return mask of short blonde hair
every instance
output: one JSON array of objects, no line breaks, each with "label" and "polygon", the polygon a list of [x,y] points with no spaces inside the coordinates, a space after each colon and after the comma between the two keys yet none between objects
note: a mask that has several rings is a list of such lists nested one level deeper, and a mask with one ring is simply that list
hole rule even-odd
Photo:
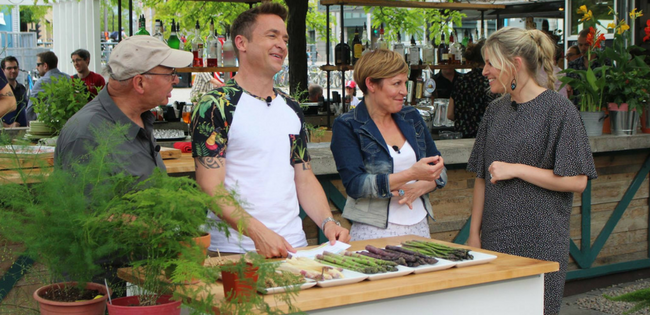
[{"label": "short blonde hair", "polygon": [[507,92],[506,84],[511,82],[503,82],[501,78],[504,74],[508,77],[512,75],[516,70],[514,60],[515,57],[520,57],[527,72],[536,83],[540,84],[538,71],[542,66],[548,77],[546,84],[547,89],[555,90],[554,58],[555,52],[555,46],[548,36],[544,33],[538,30],[528,30],[512,27],[505,27],[492,34],[486,41],[482,49],[483,57],[489,55],[489,61],[494,68],[502,71],[500,77],[496,79],[501,83]]},{"label": "short blonde hair", "polygon": [[385,78],[390,78],[400,74],[408,74],[409,68],[404,59],[400,54],[386,49],[378,49],[374,51],[364,54],[357,62],[354,68],[354,81],[365,96],[367,93],[366,78],[370,78],[372,82],[378,83]]}]

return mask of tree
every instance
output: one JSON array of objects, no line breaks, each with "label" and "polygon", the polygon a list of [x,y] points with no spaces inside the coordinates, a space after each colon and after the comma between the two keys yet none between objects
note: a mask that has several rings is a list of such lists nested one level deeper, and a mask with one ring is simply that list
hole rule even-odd
[{"label": "tree", "polygon": [[309,2],[302,0],[284,0],[289,10],[289,14],[287,24],[287,28],[290,40],[288,49],[290,58],[289,63],[289,71],[290,93],[294,95],[301,90],[306,90],[308,82],[306,44],[306,19],[309,6]]}]

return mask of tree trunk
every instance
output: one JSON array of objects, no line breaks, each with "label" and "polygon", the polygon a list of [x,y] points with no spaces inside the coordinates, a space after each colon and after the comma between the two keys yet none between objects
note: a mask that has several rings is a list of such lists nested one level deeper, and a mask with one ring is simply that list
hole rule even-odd
[{"label": "tree trunk", "polygon": [[284,0],[289,10],[287,28],[290,40],[288,49],[289,55],[289,75],[290,91],[291,95],[295,95],[299,91],[307,91],[308,85],[306,42],[306,17],[309,5],[307,0]]}]

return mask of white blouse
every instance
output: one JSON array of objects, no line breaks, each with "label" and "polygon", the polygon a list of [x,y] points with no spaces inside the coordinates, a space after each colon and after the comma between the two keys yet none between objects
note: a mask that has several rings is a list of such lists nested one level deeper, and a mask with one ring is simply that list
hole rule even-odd
[{"label": "white blouse", "polygon": [[[427,216],[427,213],[421,198],[417,198],[412,202],[413,209],[409,209],[407,204],[399,205],[400,196],[396,196],[391,198],[389,206],[388,222],[401,225],[412,225],[418,223]],[[393,173],[397,173],[408,169],[416,162],[416,156],[414,151],[407,140],[399,151],[395,151],[392,147],[388,146],[388,149],[393,160]],[[416,181],[411,181],[407,183],[413,183]],[[392,186],[390,190],[395,190]]]}]

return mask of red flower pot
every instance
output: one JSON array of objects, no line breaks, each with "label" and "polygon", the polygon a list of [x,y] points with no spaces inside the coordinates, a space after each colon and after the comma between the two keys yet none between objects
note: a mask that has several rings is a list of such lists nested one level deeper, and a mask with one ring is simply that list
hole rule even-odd
[{"label": "red flower pot", "polygon": [[181,301],[170,301],[171,295],[162,295],[156,300],[157,305],[147,306],[140,306],[139,296],[132,296],[114,299],[112,300],[112,304],[108,303],[107,306],[109,315],[180,315],[181,309]]},{"label": "red flower pot", "polygon": [[239,273],[237,270],[229,271],[222,271],[222,279],[224,287],[225,298],[230,301],[235,300],[245,300],[256,293],[256,287],[258,279],[258,267],[254,267],[250,264],[247,265],[243,272],[243,278],[241,278]]}]

